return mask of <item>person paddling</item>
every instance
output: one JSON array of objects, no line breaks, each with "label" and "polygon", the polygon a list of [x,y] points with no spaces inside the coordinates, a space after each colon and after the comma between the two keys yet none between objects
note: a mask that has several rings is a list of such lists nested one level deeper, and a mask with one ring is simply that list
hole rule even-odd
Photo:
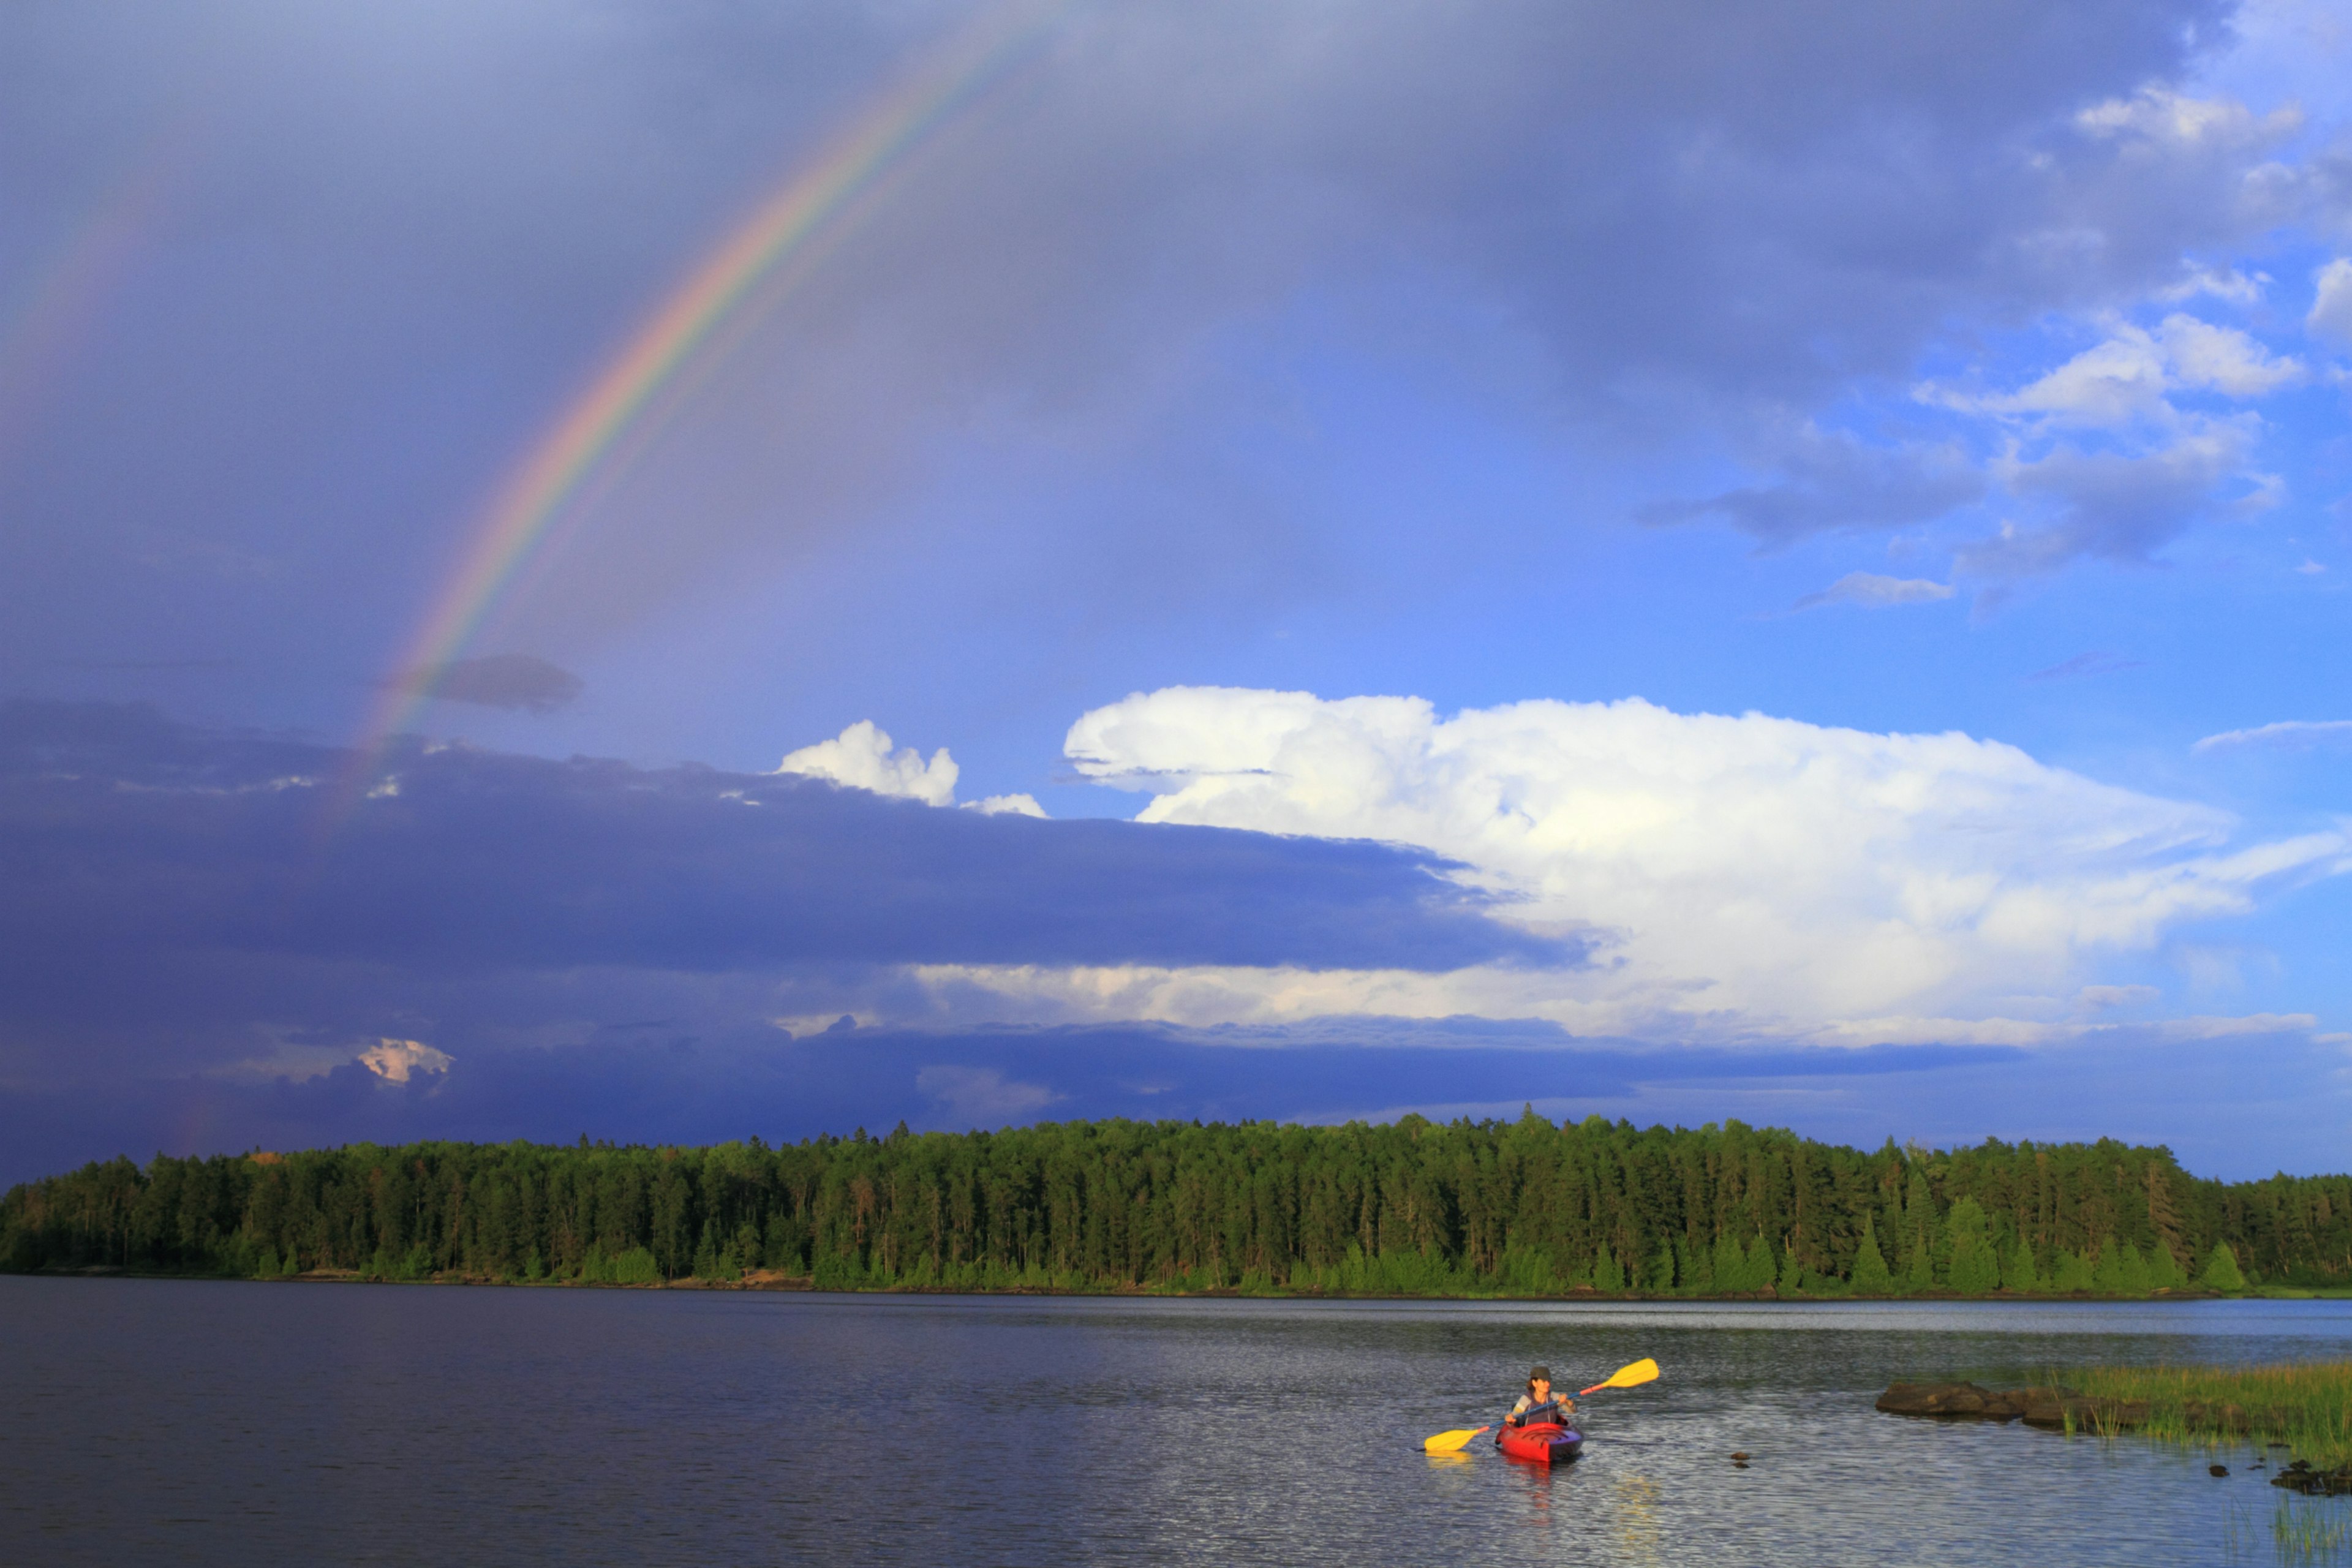
[{"label": "person paddling", "polygon": [[1536,1365],[1529,1373],[1526,1393],[1519,1397],[1507,1418],[1507,1425],[1517,1427],[1536,1421],[1566,1426],[1576,1409],[1574,1398],[1552,1393],[1550,1373],[1547,1365]]}]

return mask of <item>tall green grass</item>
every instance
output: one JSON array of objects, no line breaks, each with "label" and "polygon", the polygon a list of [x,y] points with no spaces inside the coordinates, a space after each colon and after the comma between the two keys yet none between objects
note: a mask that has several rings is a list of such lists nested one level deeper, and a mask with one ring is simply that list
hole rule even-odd
[{"label": "tall green grass", "polygon": [[2309,1499],[2282,1495],[2276,1499],[2266,1529],[2258,1521],[2255,1509],[2239,1499],[2227,1502],[2222,1524],[2222,1563],[2233,1568],[2333,1568],[2352,1560],[2352,1512],[2342,1500]]},{"label": "tall green grass", "polygon": [[2221,1407],[2233,1405],[2245,1410],[2255,1442],[2285,1442],[2293,1454],[2326,1469],[2352,1463],[2352,1360],[2241,1367],[2191,1366],[2104,1367],[2066,1372],[2057,1377],[2093,1399],[2147,1402],[2150,1418],[2144,1431],[2156,1437],[2202,1443],[2227,1436],[2217,1421]]},{"label": "tall green grass", "polygon": [[2324,1500],[2281,1497],[2276,1505],[2271,1531],[2279,1563],[2295,1566],[2340,1563],[2352,1550],[2352,1515],[2347,1515],[2337,1500]]}]

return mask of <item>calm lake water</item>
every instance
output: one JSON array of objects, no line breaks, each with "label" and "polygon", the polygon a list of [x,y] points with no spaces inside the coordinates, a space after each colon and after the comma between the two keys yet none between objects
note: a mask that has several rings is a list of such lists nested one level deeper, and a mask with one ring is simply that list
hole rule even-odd
[{"label": "calm lake water", "polygon": [[[2209,1455],[1995,1426],[1947,1426],[1876,1415],[1871,1400],[1895,1376],[1965,1376],[2013,1384],[2086,1363],[2305,1358],[2352,1354],[2352,1303],[1562,1305],[883,1297],[0,1278],[0,1556],[12,1563],[1474,1563],[1495,1553],[1573,1563],[2185,1563],[2279,1562],[2271,1524],[2283,1504],[2341,1521],[2344,1502],[2286,1498],[2233,1448],[2226,1480],[2208,1477]],[[1452,1462],[1423,1456],[1422,1436],[1492,1418],[1536,1360],[1579,1385],[1646,1354],[1664,1365],[1660,1383],[1590,1400],[1587,1458],[1556,1473],[1505,1462],[1481,1442]]]}]

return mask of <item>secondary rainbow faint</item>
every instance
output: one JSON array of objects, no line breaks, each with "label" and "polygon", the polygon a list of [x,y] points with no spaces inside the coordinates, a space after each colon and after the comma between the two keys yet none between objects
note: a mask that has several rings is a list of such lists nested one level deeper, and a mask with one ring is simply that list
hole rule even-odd
[{"label": "secondary rainbow faint", "polygon": [[370,787],[390,741],[430,693],[433,675],[461,653],[516,574],[548,539],[551,527],[668,386],[780,267],[801,254],[856,198],[964,110],[1072,5],[1075,0],[1012,0],[986,10],[859,111],[811,160],[801,165],[685,276],[539,437],[498,489],[459,559],[409,640],[354,746],[351,773],[331,815],[338,817]]},{"label": "secondary rainbow faint", "polygon": [[21,293],[21,306],[0,323],[0,457],[6,457],[25,426],[34,419],[34,406],[41,393],[56,384],[58,370],[99,318],[107,298],[116,289],[163,217],[170,189],[190,161],[196,138],[183,125],[157,140],[147,155],[82,216]]}]

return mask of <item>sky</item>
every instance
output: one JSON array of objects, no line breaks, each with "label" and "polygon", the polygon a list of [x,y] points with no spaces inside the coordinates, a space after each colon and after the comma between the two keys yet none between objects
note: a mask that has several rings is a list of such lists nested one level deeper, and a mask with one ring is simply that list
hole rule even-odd
[{"label": "sky", "polygon": [[0,1182],[103,1157],[431,1137],[710,1141],[1091,1117],[1740,1119],[1854,1143],[2125,1137],[2232,1178],[2352,1164],[2352,12],[2312,0],[1491,5],[1053,0],[539,0],[396,8],[35,0],[0,17]]}]

